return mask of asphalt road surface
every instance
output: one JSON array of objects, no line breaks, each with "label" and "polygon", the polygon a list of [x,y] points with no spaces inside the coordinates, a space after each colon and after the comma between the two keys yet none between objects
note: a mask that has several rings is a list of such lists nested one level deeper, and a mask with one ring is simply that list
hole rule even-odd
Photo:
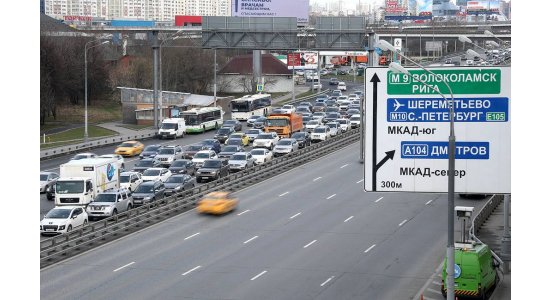
[{"label": "asphalt road surface", "polygon": [[[418,292],[440,263],[445,253],[447,226],[447,210],[446,195],[409,193],[364,193],[363,188],[363,165],[357,162],[358,143],[237,193],[240,203],[237,211],[218,217],[198,214],[192,210],[146,229],[73,258],[41,270],[41,299],[363,299],[410,299]],[[483,202],[457,199],[456,205],[480,206]]]}]

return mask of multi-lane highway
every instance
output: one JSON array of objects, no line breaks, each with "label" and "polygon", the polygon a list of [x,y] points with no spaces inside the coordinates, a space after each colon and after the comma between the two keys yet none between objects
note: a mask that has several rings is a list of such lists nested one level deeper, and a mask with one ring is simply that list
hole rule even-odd
[{"label": "multi-lane highway", "polygon": [[[41,299],[305,299],[410,299],[419,291],[441,262],[446,241],[447,207],[445,195],[404,193],[365,193],[362,188],[363,166],[357,162],[359,143],[239,192],[240,205],[236,212],[218,217],[199,215],[193,210],[111,243],[60,263],[41,270]],[[457,199],[457,205],[479,206],[483,202]]]}]

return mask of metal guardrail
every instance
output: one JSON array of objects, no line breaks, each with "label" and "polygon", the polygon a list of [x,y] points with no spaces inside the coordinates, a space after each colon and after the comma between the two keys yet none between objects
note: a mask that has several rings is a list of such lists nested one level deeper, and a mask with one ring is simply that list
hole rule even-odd
[{"label": "metal guardrail", "polygon": [[44,159],[51,158],[79,151],[86,150],[102,146],[115,144],[126,141],[131,140],[150,138],[155,136],[156,130],[151,132],[137,134],[118,136],[111,136],[107,138],[92,140],[87,143],[83,143],[73,144],[61,147],[43,150],[40,151],[40,160]]},{"label": "metal guardrail", "polygon": [[[496,208],[503,202],[504,196],[502,195],[493,195],[474,218],[469,232],[471,237],[477,242],[482,243],[480,239],[475,236],[475,233],[478,232],[481,227],[484,223],[490,216]],[[503,260],[492,250],[491,251],[492,256],[499,262],[499,269],[504,272],[503,268],[504,264]]]},{"label": "metal guardrail", "polygon": [[247,170],[241,171],[183,192],[128,211],[106,219],[88,225],[74,231],[40,241],[40,259],[42,268],[126,235],[188,210],[192,208],[201,197],[212,191],[223,190],[235,191],[270,178],[325,155],[332,153],[337,150],[358,141],[361,128],[357,128],[328,140],[311,145],[293,153],[277,158],[268,163],[258,165]]}]

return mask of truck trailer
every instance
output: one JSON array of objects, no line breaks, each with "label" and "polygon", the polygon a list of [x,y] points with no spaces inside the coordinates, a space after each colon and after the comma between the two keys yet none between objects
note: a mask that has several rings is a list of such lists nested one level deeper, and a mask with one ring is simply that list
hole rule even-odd
[{"label": "truck trailer", "polygon": [[289,137],[295,132],[301,131],[303,128],[302,115],[295,113],[288,114],[272,114],[267,118],[266,123],[264,130],[266,132],[276,132],[279,137]]}]

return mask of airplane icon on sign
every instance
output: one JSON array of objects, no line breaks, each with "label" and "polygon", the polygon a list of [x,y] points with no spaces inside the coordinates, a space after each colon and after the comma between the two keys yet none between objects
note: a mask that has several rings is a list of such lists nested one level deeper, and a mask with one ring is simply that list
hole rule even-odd
[{"label": "airplane icon on sign", "polygon": [[395,103],[393,104],[394,110],[395,111],[397,111],[401,106],[405,106],[404,105],[400,103],[397,99],[394,99]]}]

